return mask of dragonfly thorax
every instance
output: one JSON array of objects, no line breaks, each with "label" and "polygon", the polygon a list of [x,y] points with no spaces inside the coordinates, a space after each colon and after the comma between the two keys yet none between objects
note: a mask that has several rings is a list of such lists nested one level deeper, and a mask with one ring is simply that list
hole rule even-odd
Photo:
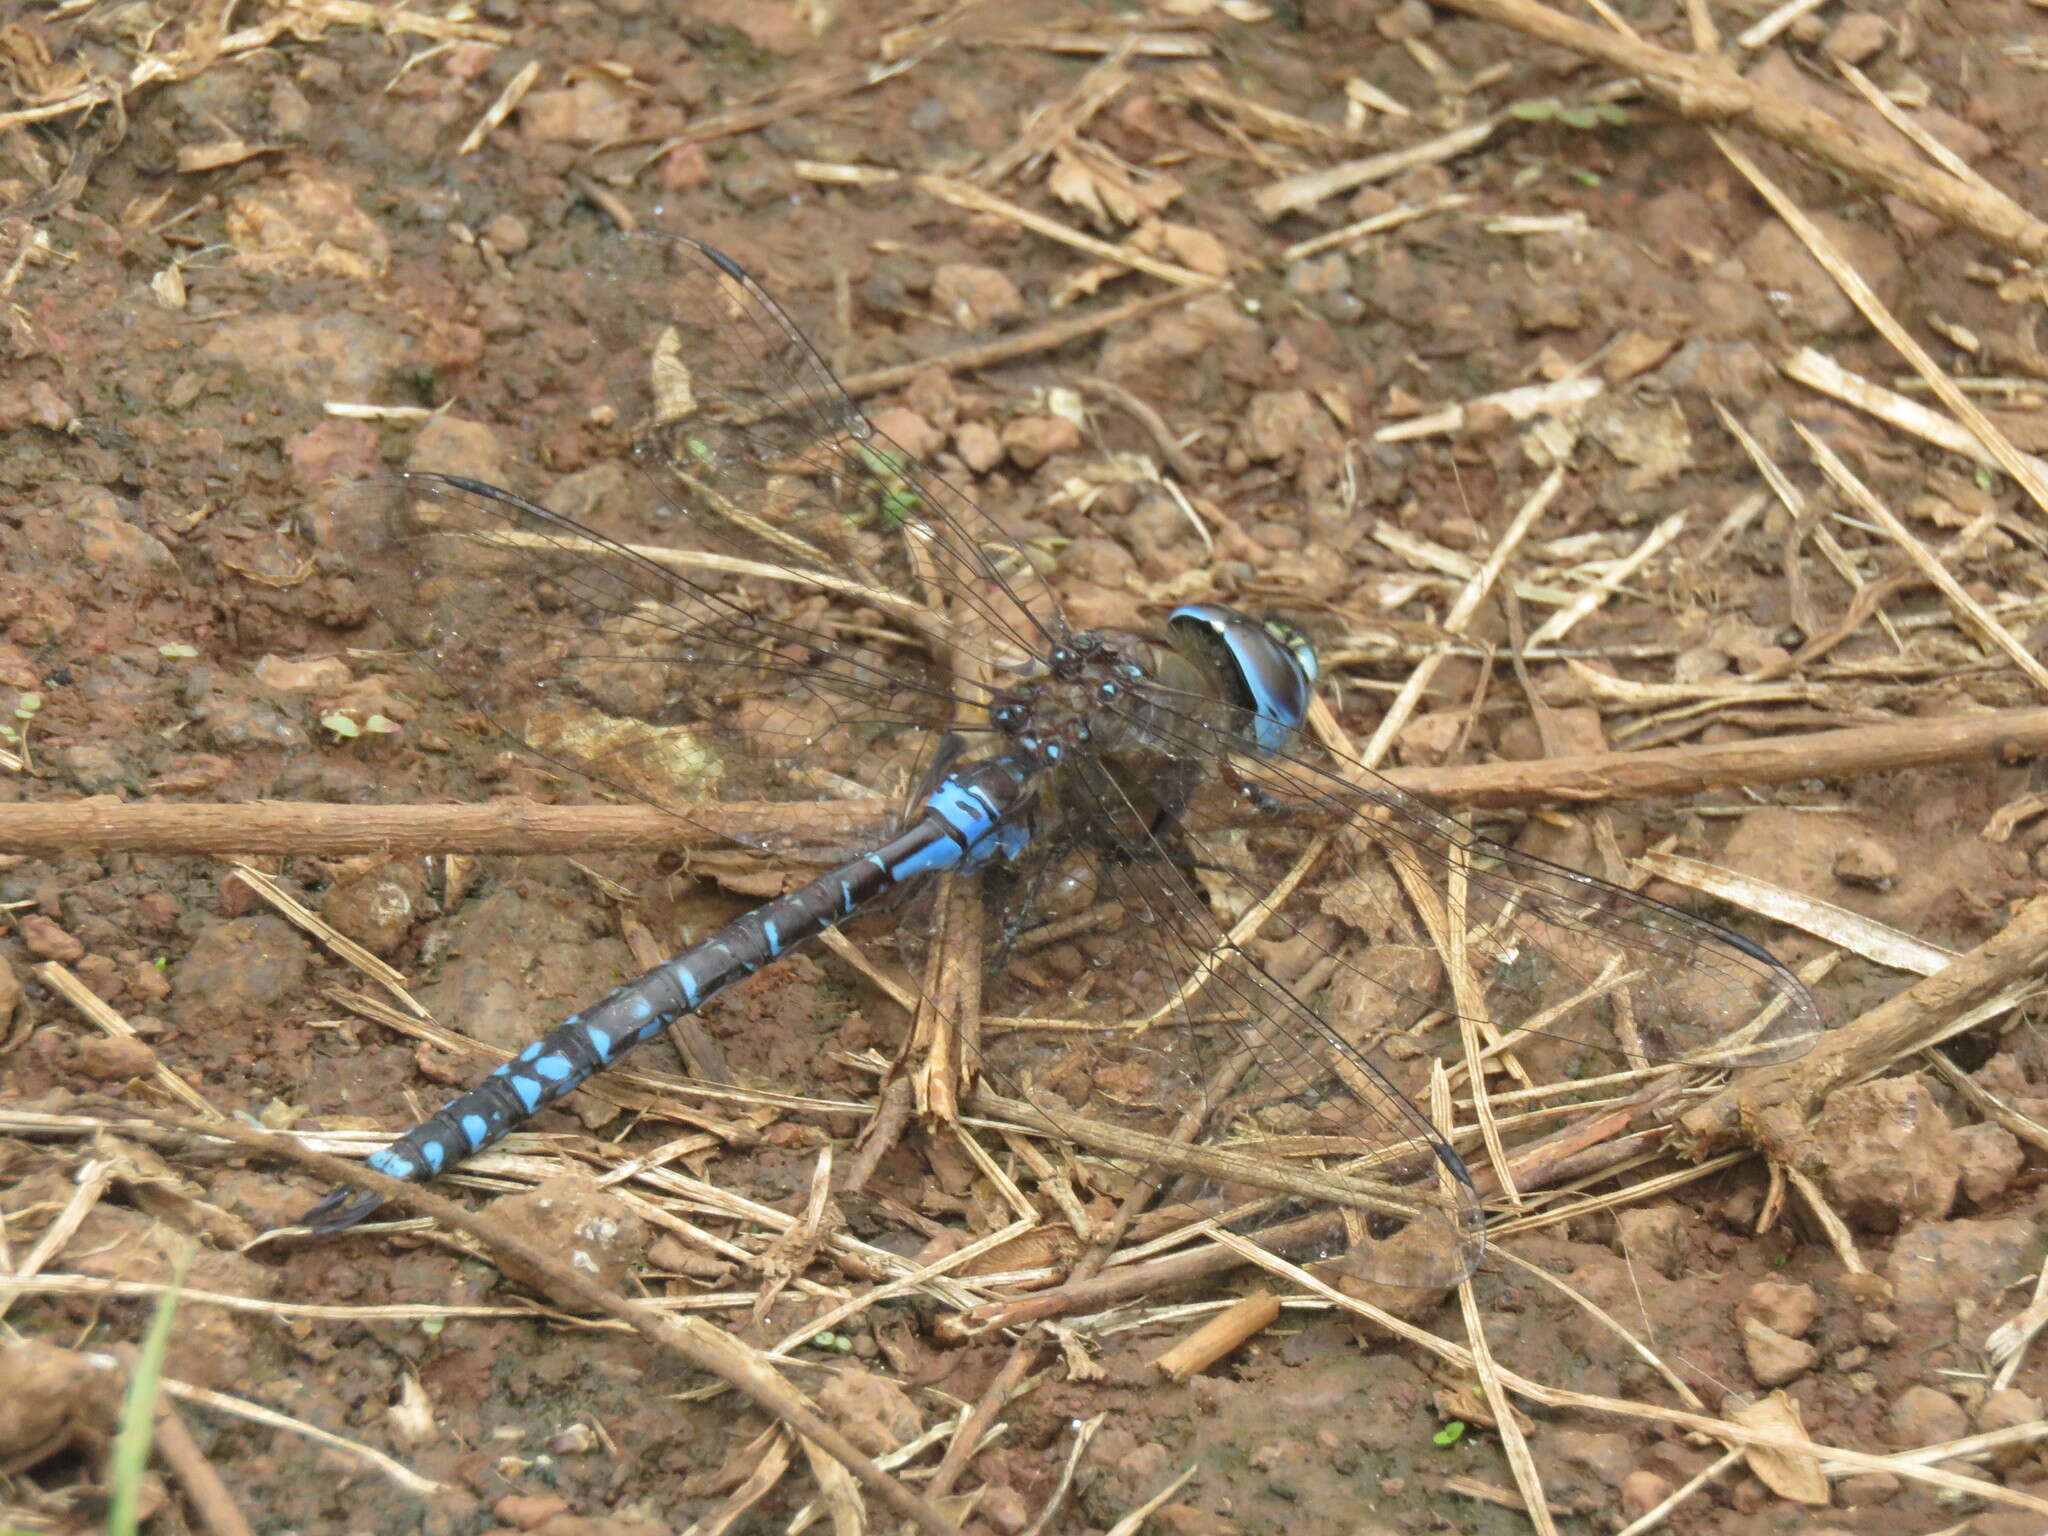
[{"label": "dragonfly thorax", "polygon": [[1129,734],[1126,707],[1135,692],[1158,677],[1163,647],[1142,636],[1119,633],[1078,632],[1051,649],[1032,675],[996,694],[987,711],[992,728],[1009,738],[1016,750],[1048,767],[1081,750],[1105,751]]},{"label": "dragonfly thorax", "polygon": [[1264,756],[1283,749],[1305,718],[1316,673],[1314,655],[1301,632],[1279,621],[1258,621],[1222,604],[1193,604],[1173,610],[1165,641],[1126,632],[1075,631],[1050,650],[1031,676],[997,694],[989,706],[989,723],[1022,753],[1049,768],[1082,749],[1109,756],[1134,750],[1153,749],[1201,721],[1237,737],[1248,750]]}]

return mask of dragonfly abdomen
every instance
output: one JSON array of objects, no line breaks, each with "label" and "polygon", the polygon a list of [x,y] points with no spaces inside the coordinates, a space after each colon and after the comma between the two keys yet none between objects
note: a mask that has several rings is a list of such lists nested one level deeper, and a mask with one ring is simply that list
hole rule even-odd
[{"label": "dragonfly abdomen", "polygon": [[[567,1020],[397,1141],[367,1158],[370,1167],[396,1180],[426,1181],[501,1139],[511,1128],[571,1091],[682,1016],[699,1010],[719,993],[908,881],[943,869],[969,869],[1020,853],[1030,833],[1016,813],[1026,795],[1031,769],[1017,759],[999,758],[965,766],[932,791],[923,814],[899,837],[740,917]],[[353,1225],[382,1203],[377,1195],[343,1190],[332,1193],[303,1218],[303,1224],[325,1233]]]}]

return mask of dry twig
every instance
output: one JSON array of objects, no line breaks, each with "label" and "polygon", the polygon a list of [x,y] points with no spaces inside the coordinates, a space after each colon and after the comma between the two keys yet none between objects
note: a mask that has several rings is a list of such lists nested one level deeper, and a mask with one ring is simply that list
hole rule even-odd
[{"label": "dry twig", "polygon": [[1771,1129],[1773,1136],[1797,1128],[1831,1090],[1875,1074],[1896,1061],[1939,1041],[1979,1002],[2038,969],[2048,951],[2048,898],[2035,898],[2020,909],[2000,932],[1937,972],[1824,1037],[1810,1053],[1795,1061],[1740,1073],[1728,1087],[1681,1117],[1680,1123],[1701,1149],[1724,1146]]},{"label": "dry twig", "polygon": [[1534,0],[1446,0],[1453,8],[1607,63],[1632,76],[1687,117],[1749,128],[1884,191],[1894,193],[1992,242],[2036,261],[2048,257],[2048,225],[2005,202],[1984,199],[1974,187],[1917,161],[1823,111],[1743,79],[1726,61],[1715,57],[1688,57],[1572,17]]},{"label": "dry twig", "polygon": [[251,1150],[287,1160],[329,1182],[370,1188],[390,1203],[469,1235],[489,1249],[514,1256],[525,1269],[545,1277],[550,1292],[621,1320],[659,1347],[730,1384],[796,1433],[818,1444],[886,1505],[931,1536],[957,1536],[954,1525],[936,1506],[882,1471],[754,1352],[728,1333],[694,1317],[672,1317],[639,1301],[615,1294],[555,1254],[538,1247],[486,1214],[475,1213],[423,1186],[394,1180],[339,1159],[308,1151],[289,1138],[270,1135],[230,1122],[207,1124],[163,1116],[162,1123],[196,1134],[231,1140]]}]

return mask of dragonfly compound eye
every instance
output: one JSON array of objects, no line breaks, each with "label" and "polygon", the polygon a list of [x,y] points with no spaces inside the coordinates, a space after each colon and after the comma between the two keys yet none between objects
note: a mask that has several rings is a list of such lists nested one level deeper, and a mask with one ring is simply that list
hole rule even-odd
[{"label": "dragonfly compound eye", "polygon": [[1260,623],[1221,603],[1184,604],[1169,616],[1168,633],[1173,645],[1211,671],[1225,697],[1246,713],[1248,742],[1258,753],[1271,755],[1285,749],[1305,719],[1313,691],[1314,658],[1305,636],[1285,622]]}]

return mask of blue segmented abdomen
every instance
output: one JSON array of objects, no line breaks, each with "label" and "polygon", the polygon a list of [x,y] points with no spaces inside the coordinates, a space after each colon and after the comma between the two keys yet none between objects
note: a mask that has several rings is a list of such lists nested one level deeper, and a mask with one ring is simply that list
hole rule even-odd
[{"label": "blue segmented abdomen", "polygon": [[[952,775],[928,799],[925,813],[905,834],[795,891],[764,904],[570,1018],[397,1141],[367,1158],[370,1167],[395,1179],[424,1182],[492,1144],[517,1124],[571,1091],[682,1016],[699,1009],[718,993],[907,880],[942,869],[973,868],[1021,849],[1029,831],[1004,819],[1022,797],[1029,770],[1006,759],[992,759]],[[301,1220],[318,1231],[337,1231],[365,1217],[381,1201],[372,1195],[343,1190],[331,1194]]]}]

